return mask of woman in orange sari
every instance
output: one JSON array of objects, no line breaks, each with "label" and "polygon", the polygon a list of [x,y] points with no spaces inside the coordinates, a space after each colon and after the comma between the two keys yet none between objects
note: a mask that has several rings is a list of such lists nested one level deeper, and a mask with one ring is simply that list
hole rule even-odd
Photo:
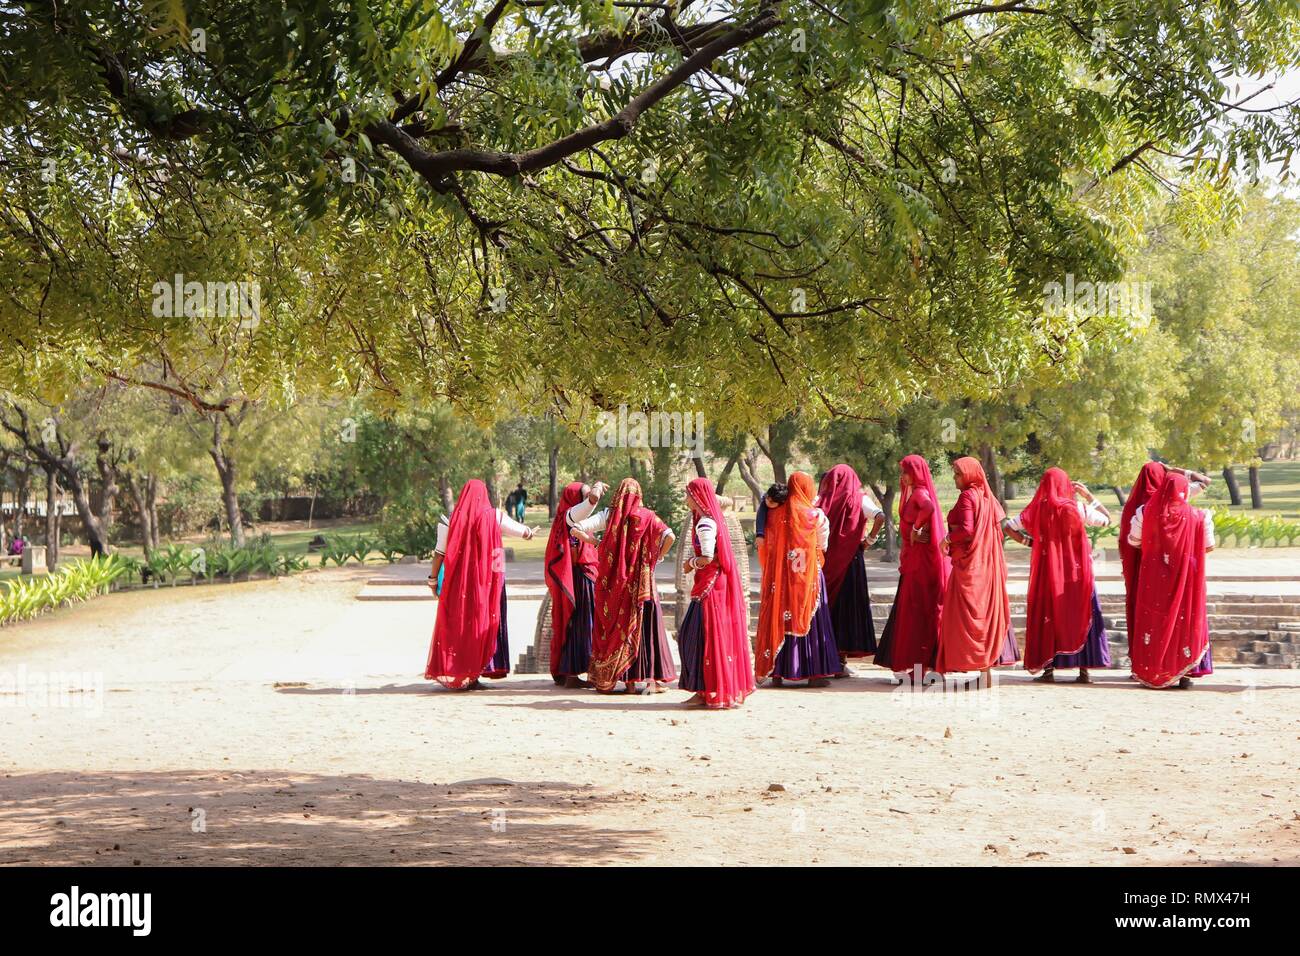
[{"label": "woman in orange sari", "polygon": [[1001,523],[1006,515],[990,488],[979,460],[964,456],[953,463],[952,472],[960,493],[956,505],[947,515],[948,534],[943,543],[951,559],[951,573],[943,599],[936,672],[980,671],[982,686],[990,686],[992,666],[1014,663],[1019,657],[1011,621]]},{"label": "woman in orange sari", "polygon": [[643,506],[641,488],[636,479],[625,478],[618,487],[612,506],[572,526],[588,536],[604,532],[597,549],[594,626],[588,677],[600,692],[609,693],[620,680],[625,682],[628,693],[638,693],[638,684],[646,682],[653,693],[662,692],[661,684],[672,681],[677,676],[663,621],[654,574],[657,563],[668,553],[675,539],[673,532],[652,510]]},{"label": "woman in orange sari", "polygon": [[755,677],[760,681],[770,676],[773,686],[781,686],[785,680],[808,681],[808,686],[826,686],[841,666],[826,595],[825,577],[822,571],[830,524],[821,510],[813,506],[815,489],[810,475],[796,471],[786,487],[776,486],[769,492],[764,534],[756,539],[762,570],[761,599],[755,659]]}]

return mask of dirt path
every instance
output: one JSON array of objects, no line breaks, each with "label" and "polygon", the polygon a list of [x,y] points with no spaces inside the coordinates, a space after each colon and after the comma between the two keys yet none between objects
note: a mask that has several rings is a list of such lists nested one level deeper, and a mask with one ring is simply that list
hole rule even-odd
[{"label": "dirt path", "polygon": [[[903,695],[873,670],[824,690],[763,690],[738,712],[706,713],[682,708],[683,692],[633,699],[556,690],[548,678],[520,674],[481,693],[453,695],[420,681],[433,610],[426,602],[364,603],[354,599],[368,571],[351,568],[268,582],[120,594],[0,633],[0,863],[216,864],[455,863],[766,863],[1093,864],[1300,863],[1300,672],[1224,668],[1191,692],[1146,692],[1113,671],[1091,687],[1030,685],[1021,671],[983,695]],[[91,691],[45,700],[39,681],[58,672],[82,672]],[[516,653],[531,633],[528,607],[512,608]]]}]

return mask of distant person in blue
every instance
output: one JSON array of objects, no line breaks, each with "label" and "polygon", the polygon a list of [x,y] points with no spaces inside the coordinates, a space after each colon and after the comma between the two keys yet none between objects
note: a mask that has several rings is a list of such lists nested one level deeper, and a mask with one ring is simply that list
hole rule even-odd
[{"label": "distant person in blue", "polygon": [[505,511],[516,520],[522,522],[525,516],[525,509],[527,502],[527,492],[521,480],[513,491],[508,494],[505,504]]}]

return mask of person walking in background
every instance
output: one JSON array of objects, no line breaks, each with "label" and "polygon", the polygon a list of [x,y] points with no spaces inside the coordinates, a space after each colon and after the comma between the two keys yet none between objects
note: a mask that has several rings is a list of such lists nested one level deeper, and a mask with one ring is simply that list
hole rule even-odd
[{"label": "person walking in background", "polygon": [[1129,531],[1129,543],[1140,550],[1140,574],[1131,631],[1132,674],[1146,686],[1161,688],[1175,684],[1184,689],[1192,687],[1192,678],[1214,672],[1206,611],[1205,554],[1215,548],[1214,524],[1209,512],[1191,507],[1189,482],[1184,474],[1167,473],[1156,494],[1136,509]]},{"label": "person walking in background", "polygon": [[874,662],[897,673],[910,673],[914,682],[934,667],[937,653],[942,605],[951,569],[950,560],[942,550],[945,528],[929,466],[923,457],[909,454],[899,462],[900,484],[899,529],[901,544],[898,587]]},{"label": "person walking in background", "polygon": [[1008,536],[1032,548],[1027,603],[1025,666],[1032,673],[1042,672],[1035,681],[1054,682],[1056,668],[1078,668],[1077,683],[1090,683],[1089,668],[1109,668],[1111,661],[1107,637],[1095,584],[1088,527],[1107,527],[1111,515],[1081,482],[1072,482],[1061,468],[1049,468],[1043,475],[1033,499],[1017,517],[1004,519],[1002,526]]},{"label": "person walking in background", "polygon": [[597,552],[593,544],[574,535],[571,527],[589,515],[604,493],[606,485],[598,482],[591,486],[573,481],[562,490],[549,536],[544,561],[544,574],[551,601],[552,629],[550,651],[550,669],[555,682],[569,688],[591,686],[580,677],[588,671],[591,651]]},{"label": "person walking in background", "polygon": [[688,701],[716,710],[739,706],[754,689],[746,622],[745,594],[722,511],[711,482],[703,477],[688,482],[686,499],[692,515],[692,535],[693,555],[685,565],[693,574],[691,599],[678,634],[682,668],[679,688],[696,692]]},{"label": "person walking in background", "polygon": [[429,583],[436,594],[439,573],[445,571],[424,678],[457,690],[482,688],[479,677],[500,678],[509,673],[509,647],[504,580],[503,535],[531,539],[535,531],[518,523],[491,505],[485,484],[473,478],[465,483],[450,514],[440,518]]},{"label": "person walking in background", "polygon": [[833,628],[841,660],[841,667],[837,677],[849,676],[848,659],[874,654],[876,646],[864,552],[875,540],[884,521],[884,515],[865,491],[856,473],[848,464],[837,464],[822,476],[816,503],[829,521],[829,538],[826,550],[824,570]]},{"label": "person walking in background", "polygon": [[620,483],[611,506],[571,526],[590,540],[603,532],[597,550],[597,569],[592,654],[588,674],[598,691],[610,693],[619,681],[625,681],[628,693],[637,693],[639,683],[647,683],[651,693],[663,692],[662,684],[677,678],[662,615],[654,574],[656,565],[670,550],[676,535],[651,509],[643,506],[641,487],[635,479],[627,478]]},{"label": "person walking in background", "polygon": [[943,543],[951,559],[951,573],[943,600],[939,644],[934,668],[941,673],[980,671],[982,686],[990,686],[992,666],[1013,663],[1020,658],[1012,629],[1001,521],[1006,516],[989,486],[981,463],[973,457],[961,457],[951,465],[960,496],[947,517],[948,534]]},{"label": "person walking in background", "polygon": [[521,479],[514,490],[508,494],[505,504],[505,509],[516,521],[523,522],[525,518],[525,512],[527,501],[527,492]]}]

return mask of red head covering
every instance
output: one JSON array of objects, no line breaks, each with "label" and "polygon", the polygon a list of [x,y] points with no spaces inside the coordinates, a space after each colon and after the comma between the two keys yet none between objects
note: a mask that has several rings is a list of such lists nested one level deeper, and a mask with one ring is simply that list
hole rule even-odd
[{"label": "red head covering", "polygon": [[1140,470],[1136,480],[1123,506],[1120,523],[1118,547],[1126,589],[1126,623],[1129,639],[1131,657],[1133,626],[1135,614],[1141,556],[1141,550],[1129,544],[1128,540],[1133,517],[1138,507],[1148,502],[1161,486],[1166,476],[1166,468],[1161,462],[1148,461]]},{"label": "red head covering", "polygon": [[[965,504],[973,510],[973,530],[969,541],[959,548],[952,548],[952,571],[943,602],[939,647],[935,668],[939,672],[983,670],[998,664],[1010,630],[1010,611],[1006,585],[1007,574],[1000,523],[1006,515],[989,487],[982,466],[976,458],[964,457],[952,463],[964,503],[960,499],[954,514]],[[949,526],[953,528],[954,522],[950,515]]]},{"label": "red head covering", "polygon": [[482,480],[470,479],[462,488],[450,517],[444,561],[444,580],[425,675],[453,689],[459,688],[479,677],[491,660],[495,649],[500,623],[500,604],[504,578],[504,565],[500,526]]},{"label": "red head covering", "polygon": [[829,520],[829,542],[826,550],[824,570],[826,582],[828,601],[832,602],[836,599],[850,564],[861,548],[866,520],[862,510],[862,488],[860,480],[852,468],[846,464],[839,464],[830,469],[822,478],[818,491],[818,505]]},{"label": "red head covering", "polygon": [[1184,475],[1167,473],[1158,491],[1144,506],[1140,570],[1136,605],[1131,636],[1132,673],[1143,683],[1155,687],[1169,686],[1196,667],[1208,648],[1205,576],[1205,539],[1203,518],[1188,502],[1188,481]]},{"label": "red head covering", "polygon": [[796,472],[788,479],[789,496],[785,502],[768,510],[762,547],[763,551],[762,587],[755,659],[755,677],[761,680],[771,673],[786,634],[801,636],[807,634],[818,599],[821,558],[818,549],[816,517],[812,510],[813,481],[806,473]]},{"label": "red head covering", "polygon": [[588,675],[599,690],[611,690],[635,659],[640,647],[643,604],[654,597],[654,568],[661,555],[660,548],[666,525],[649,509],[642,505],[641,488],[636,480],[627,477],[620,484],[611,507],[606,529],[597,551],[597,573],[592,653]]},{"label": "red head covering", "polygon": [[900,519],[916,491],[925,491],[933,505],[929,518],[930,538],[928,542],[910,541],[910,534],[904,538],[903,550],[918,548],[930,553],[933,564],[942,566],[942,575],[945,586],[949,570],[949,562],[942,552],[941,543],[945,533],[943,518],[939,510],[937,493],[934,486],[929,465],[924,457],[917,455],[908,455],[901,459],[899,465],[900,475],[910,478],[910,486],[902,488],[899,504]]},{"label": "red head covering", "polygon": [[574,565],[590,578],[595,579],[596,547],[584,541],[579,541],[577,548],[573,546],[571,533],[566,520],[569,509],[582,501],[584,485],[579,481],[567,485],[562,491],[546,547],[544,568],[546,584],[550,592],[552,621],[551,660],[554,665],[558,663],[566,635],[567,627],[575,606],[574,587]]},{"label": "red head covering", "polygon": [[1033,539],[1027,607],[1025,666],[1030,672],[1036,672],[1051,664],[1057,654],[1072,655],[1082,650],[1091,624],[1093,577],[1090,543],[1069,476],[1061,468],[1051,468],[1044,473],[1034,497],[1020,515],[1021,526]]},{"label": "red head covering", "polygon": [[687,484],[687,495],[715,524],[717,531],[715,554],[718,572],[709,591],[700,598],[704,629],[703,673],[706,705],[711,708],[725,708],[739,705],[755,688],[750,664],[744,587],[735,560],[725,520],[711,482],[705,478],[695,478]]}]

